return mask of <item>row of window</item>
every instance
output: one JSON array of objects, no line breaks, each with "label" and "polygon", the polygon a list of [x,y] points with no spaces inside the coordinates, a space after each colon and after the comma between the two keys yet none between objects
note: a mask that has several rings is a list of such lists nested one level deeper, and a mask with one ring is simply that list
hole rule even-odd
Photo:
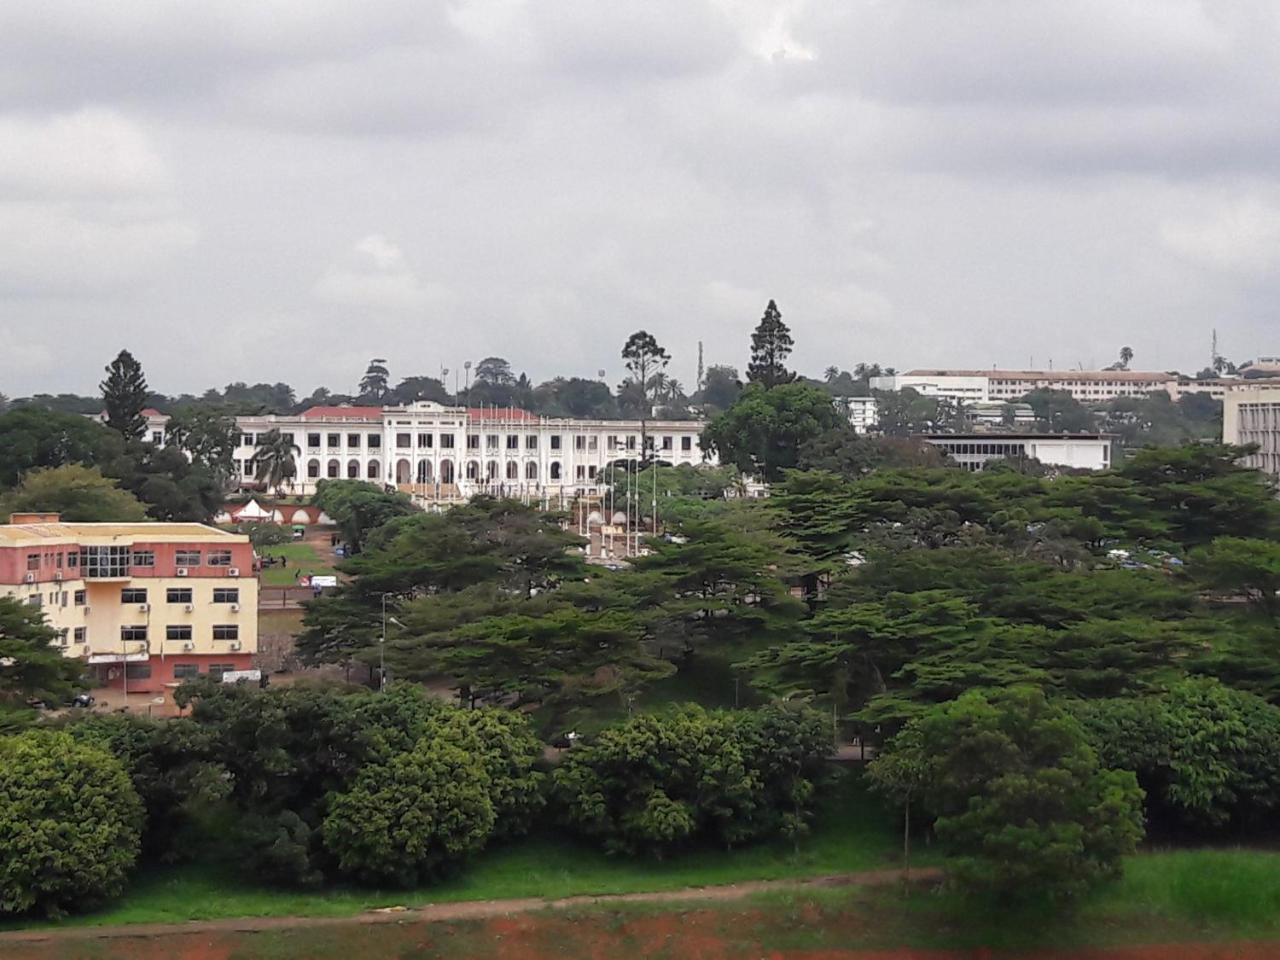
[{"label": "row of window", "polygon": [[[77,551],[63,552],[59,551],[31,552],[26,555],[27,570],[34,571],[42,567],[83,569],[85,576],[92,577],[127,575],[128,568],[154,568],[156,563],[155,552],[151,550],[136,550],[129,547],[85,547]],[[203,564],[216,567],[230,567],[234,558],[230,549],[212,549],[206,553],[196,549],[180,549],[175,551],[175,565],[181,567],[194,567]]]},{"label": "row of window", "polygon": [[[455,449],[455,435],[450,433],[435,434],[420,431],[416,436],[416,447],[427,449]],[[344,435],[340,433],[307,433],[307,451],[316,451],[324,448],[335,450],[343,448]],[[347,433],[345,437],[345,448],[349,450],[381,450],[381,434]],[[521,449],[521,434],[485,434],[483,438],[485,449],[495,450],[501,448],[514,451]],[[636,449],[638,439],[634,436],[608,438],[609,449]],[[575,450],[597,450],[598,438],[594,435],[574,435]],[[411,449],[415,444],[415,433],[399,432],[395,434],[396,449]],[[467,434],[465,438],[466,450],[481,450],[482,434]],[[522,447],[530,452],[539,449],[539,434],[525,434]],[[251,447],[265,435],[246,433],[241,436],[241,445]],[[562,450],[563,436],[558,434],[548,436],[550,450]],[[674,436],[664,436],[661,441],[663,450],[674,450]],[[681,448],[686,451],[692,450],[692,437],[684,435],[681,439]],[[289,443],[293,443],[293,433],[286,433],[281,436]],[[251,461],[245,461],[246,472]],[[651,437],[649,443],[653,445],[654,441]]]},{"label": "row of window", "polygon": [[[166,604],[193,604],[194,589],[187,587],[166,587]],[[121,604],[144,604],[148,602],[148,588],[129,587],[121,589]],[[239,604],[239,588],[215,587],[212,592],[212,602],[216,604]],[[76,591],[76,604],[82,604],[85,591]]]},{"label": "row of window", "polygon": [[[127,663],[125,669],[126,679],[133,680],[150,679],[152,675],[150,662],[146,663]],[[199,664],[174,664],[172,678],[180,680],[196,678],[200,676]],[[224,673],[229,673],[239,669],[233,664],[211,664],[208,668],[208,677],[216,682],[220,682]]]},{"label": "row of window", "polygon": [[[120,637],[122,642],[146,642],[148,638],[148,627],[144,625],[125,625],[120,627]],[[172,641],[192,641],[194,628],[190,625],[168,625],[165,629],[165,639]],[[235,624],[221,624],[212,626],[212,640],[233,641],[239,639],[239,626]],[[84,628],[77,628],[78,633]]]}]

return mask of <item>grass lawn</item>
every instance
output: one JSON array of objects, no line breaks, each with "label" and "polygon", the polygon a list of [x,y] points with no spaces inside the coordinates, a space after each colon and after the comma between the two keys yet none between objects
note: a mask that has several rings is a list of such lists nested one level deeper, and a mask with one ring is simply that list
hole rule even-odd
[{"label": "grass lawn", "polygon": [[260,581],[263,586],[288,586],[294,584],[299,572],[309,574],[332,575],[336,573],[334,566],[335,558],[327,544],[312,545],[306,542],[294,542],[265,547],[259,552],[264,556],[285,557],[289,563],[287,567],[274,566],[262,569]]},{"label": "grass lawn", "polygon": [[533,837],[486,851],[452,878],[440,884],[411,891],[382,891],[341,887],[320,892],[296,892],[257,887],[213,863],[144,869],[121,900],[97,913],[69,918],[62,923],[80,925],[166,922],[227,917],[287,915],[342,916],[381,906],[525,897],[547,897],[660,890],[760,879],[814,876],[891,866],[897,848],[896,817],[876,798],[867,794],[856,777],[846,775],[831,791],[810,835],[797,851],[789,844],[758,845],[733,851],[701,850],[664,861],[609,857],[592,848],[549,836]]}]

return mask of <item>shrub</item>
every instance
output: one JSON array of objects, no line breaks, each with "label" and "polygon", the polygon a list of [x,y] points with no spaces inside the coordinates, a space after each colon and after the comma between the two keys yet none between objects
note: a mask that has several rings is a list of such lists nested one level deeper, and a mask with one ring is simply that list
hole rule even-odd
[{"label": "shrub", "polygon": [[533,768],[542,756],[542,744],[533,734],[525,717],[511,711],[489,708],[466,710],[454,708],[438,713],[439,734],[479,757],[488,777],[489,793],[496,819],[494,835],[501,838],[517,836],[527,833],[535,817],[545,805],[544,775]]},{"label": "shrub", "polygon": [[972,691],[911,721],[873,765],[892,764],[917,771],[925,804],[937,818],[935,827],[955,858],[951,876],[966,891],[1011,900],[1044,895],[1059,900],[1077,896],[1102,879],[1118,875],[1123,855],[1132,852],[1142,835],[1141,791],[1132,772],[1101,769],[1077,721],[1047,700],[1040,690],[1026,687],[991,693]]},{"label": "shrub", "polygon": [[70,909],[82,909],[119,894],[139,852],[143,808],[123,765],[100,747],[76,741],[65,733],[33,732],[0,740],[0,911],[11,913],[41,912],[53,916]]},{"label": "shrub", "polygon": [[1073,708],[1104,765],[1134,771],[1147,794],[1150,811],[1157,816],[1166,815],[1193,829],[1213,830],[1232,825],[1255,825],[1269,816],[1280,803],[1280,709],[1252,694],[1233,689],[1211,678],[1181,680],[1160,697],[1090,701]]},{"label": "shrub", "polygon": [[825,736],[813,736],[821,723],[804,714],[790,715],[785,711],[708,712],[693,705],[668,714],[639,716],[604,731],[592,744],[575,749],[555,772],[556,798],[568,823],[585,836],[602,841],[608,852],[661,855],[700,841],[728,846],[776,835],[798,836],[808,816],[813,787],[806,776],[830,747]]},{"label": "shrub", "polygon": [[438,877],[442,872],[484,846],[494,830],[495,812],[489,793],[490,783],[483,759],[446,739],[422,738],[411,751],[365,767],[348,791],[331,794],[322,830],[325,847],[333,855],[342,874],[364,882],[409,886]]}]

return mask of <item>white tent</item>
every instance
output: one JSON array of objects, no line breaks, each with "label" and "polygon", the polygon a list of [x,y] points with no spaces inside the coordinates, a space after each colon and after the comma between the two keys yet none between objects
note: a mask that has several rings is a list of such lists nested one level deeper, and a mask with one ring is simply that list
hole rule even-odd
[{"label": "white tent", "polygon": [[237,522],[256,521],[270,521],[273,516],[272,512],[265,509],[257,503],[256,499],[252,499],[233,514]]}]

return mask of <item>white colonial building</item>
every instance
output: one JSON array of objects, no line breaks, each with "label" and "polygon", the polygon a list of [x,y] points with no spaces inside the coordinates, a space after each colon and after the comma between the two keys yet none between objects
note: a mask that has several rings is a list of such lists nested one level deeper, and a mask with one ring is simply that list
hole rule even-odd
[{"label": "white colonial building", "polygon": [[1007,459],[1013,460],[1034,459],[1045,465],[1063,468],[1101,470],[1111,468],[1115,436],[1107,434],[1065,434],[991,433],[987,434],[940,434],[922,435],[922,439],[947,453],[960,467],[972,471],[981,470],[989,461]]},{"label": "white colonial building", "polygon": [[1093,371],[993,370],[917,369],[901,374],[871,378],[870,385],[876,390],[897,390],[908,386],[925,396],[934,396],[969,402],[997,402],[1019,400],[1038,388],[1069,392],[1080,403],[1100,403],[1120,397],[1142,396],[1161,390],[1175,397],[1179,378],[1170,373],[1115,370]]},{"label": "white colonial building", "polygon": [[1280,380],[1255,381],[1242,381],[1227,391],[1224,398],[1223,421],[1223,439],[1226,443],[1240,445],[1257,445],[1257,451],[1245,458],[1242,463],[1265,472],[1280,482]]},{"label": "white colonial building", "polygon": [[[311,495],[320,479],[358,479],[394,487],[423,502],[453,502],[484,492],[541,501],[598,494],[608,482],[606,471],[611,463],[641,458],[641,423],[637,420],[582,420],[541,417],[520,409],[453,407],[424,401],[397,407],[317,406],[298,414],[238,417],[239,443],[234,454],[235,468],[243,486],[254,484],[257,451],[267,433],[276,429],[294,444],[297,475],[288,493]],[[645,424],[652,459],[671,465],[698,464],[708,460],[699,443],[702,422],[654,420]]]}]

